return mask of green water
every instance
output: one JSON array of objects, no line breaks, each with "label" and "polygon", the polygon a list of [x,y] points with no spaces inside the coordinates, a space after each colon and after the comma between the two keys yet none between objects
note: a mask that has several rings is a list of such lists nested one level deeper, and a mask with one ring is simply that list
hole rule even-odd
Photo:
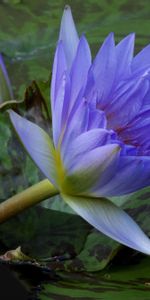
[{"label": "green water", "polygon": [[[4,56],[4,59],[8,69],[13,86],[16,99],[23,99],[25,87],[34,79],[47,80],[50,74],[55,46],[57,41],[60,20],[63,8],[66,2],[62,0],[42,0],[25,0],[4,0],[0,2],[0,49]],[[150,271],[149,273],[150,262],[150,258],[144,258],[134,265],[130,264],[118,266],[113,265],[100,273],[87,274],[77,273],[59,273],[59,279],[41,283],[44,289],[37,296],[42,300],[47,300],[58,299],[62,300],[77,299],[130,300],[150,300]],[[141,49],[149,42],[150,30],[150,23],[149,19],[150,13],[150,0],[106,0],[89,0],[85,1],[79,0],[75,1],[67,1],[71,6],[79,33],[84,33],[88,39],[94,56],[100,45],[106,36],[110,31],[114,31],[117,42],[126,35],[132,32],[136,32],[136,42],[135,53]]]},{"label": "green water", "polygon": [[[3,0],[0,4],[0,18],[1,22],[0,29],[0,48],[5,56],[5,61],[7,65],[12,83],[14,87],[16,96],[22,97],[26,85],[34,79],[44,79],[48,78],[51,69],[53,56],[58,34],[61,15],[66,1],[62,0],[42,0],[25,0]],[[132,32],[136,32],[136,53],[149,42],[149,26],[150,4],[149,0],[119,0],[89,0],[85,1],[79,0],[72,1],[68,0],[67,3],[71,6],[77,27],[80,34],[84,33],[88,39],[94,56],[100,45],[108,33],[114,31],[117,42],[126,35]]]}]

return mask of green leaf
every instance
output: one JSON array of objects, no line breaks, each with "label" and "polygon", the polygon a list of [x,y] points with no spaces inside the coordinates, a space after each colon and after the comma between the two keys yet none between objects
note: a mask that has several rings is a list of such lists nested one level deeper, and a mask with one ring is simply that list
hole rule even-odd
[{"label": "green leaf", "polygon": [[[34,207],[1,225],[0,228],[1,243],[3,243],[8,250],[17,248],[20,244],[23,253],[27,254],[32,257],[37,259],[46,258],[50,258],[54,256],[69,256],[71,262],[76,255],[80,252],[84,244],[85,239],[91,228],[92,227],[88,224],[78,216],[72,214],[68,214],[60,212],[39,207]],[[65,263],[58,263],[58,264],[50,266],[51,268],[65,269]],[[3,250],[1,248],[1,254],[3,254]]]},{"label": "green leaf", "polygon": [[149,300],[150,285],[149,278],[149,270],[150,258],[148,257],[137,263],[118,266],[113,265],[106,270],[102,272],[96,272],[92,274],[80,273],[70,273],[60,274],[61,277],[56,281],[49,281],[43,285],[43,288],[38,295],[40,300],[52,300],[57,299],[61,300],[65,299],[66,300],[75,299],[98,300],[103,299],[108,300],[113,299],[120,300],[120,299],[124,300],[128,299],[137,300],[146,299],[144,300]]}]

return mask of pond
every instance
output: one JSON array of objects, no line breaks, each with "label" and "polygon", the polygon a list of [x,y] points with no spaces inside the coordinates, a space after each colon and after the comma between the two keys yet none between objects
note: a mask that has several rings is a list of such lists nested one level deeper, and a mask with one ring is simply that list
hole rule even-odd
[{"label": "pond", "polygon": [[100,273],[88,274],[71,274],[71,276],[68,274],[63,274],[61,279],[56,282],[51,283],[44,285],[44,288],[41,293],[41,300],[56,299],[65,300],[78,299],[87,299],[91,300],[94,299],[109,300],[114,299],[118,300],[122,299],[123,300],[127,299],[132,300],[148,300],[150,296],[149,267],[149,260],[144,259],[141,264],[118,267],[108,268],[104,271]]},{"label": "pond", "polygon": [[[54,250],[39,251],[38,256],[49,255],[62,255],[63,250],[72,255],[78,254],[78,258],[86,264],[86,270],[81,270],[66,272],[72,265],[65,265],[64,271],[55,269],[54,277],[41,274],[34,283],[33,278],[28,278],[30,271],[22,275],[22,271],[11,270],[16,282],[20,281],[28,292],[34,288],[32,295],[33,299],[49,300],[56,299],[64,300],[75,299],[134,300],[150,300],[150,274],[149,270],[150,258],[132,252],[128,261],[128,250],[124,249],[121,259],[117,256],[119,261],[110,262],[113,255],[103,242],[103,249],[107,250],[107,257],[103,257],[101,267],[96,267],[99,262],[95,258],[90,262],[85,262],[83,257],[87,253],[82,250],[85,239],[90,231],[90,243],[93,243],[94,233],[84,222],[77,228],[75,216],[71,221],[74,225],[69,233],[70,220],[67,216],[66,226],[59,216],[53,215],[51,219],[60,220],[55,237],[46,231],[46,222],[44,216],[42,225],[46,232],[43,241],[41,231],[39,239],[34,232],[40,231],[38,220],[39,213],[32,212],[31,217],[22,215],[3,225],[0,230],[1,236],[1,253],[9,249],[13,249],[21,244],[25,247],[26,252],[36,256],[37,252],[34,248],[41,248],[46,245]],[[2,0],[0,4],[0,51],[3,55],[13,87],[16,100],[23,100],[26,89],[34,79],[43,94],[48,100],[49,90],[49,82],[54,52],[57,40],[62,12],[66,2],[63,0],[31,0]],[[71,7],[79,34],[84,33],[89,41],[93,57],[109,32],[114,32],[116,42],[120,41],[123,37],[132,32],[136,33],[135,53],[140,50],[149,43],[150,29],[149,23],[150,9],[150,0],[106,0],[68,1],[67,2]],[[2,150],[0,156],[1,165],[0,176],[3,185],[0,191],[0,197],[1,201],[34,183],[42,177],[29,159],[25,155],[23,151],[8,127],[8,118],[2,115],[0,131],[1,137],[0,146]],[[43,127],[47,127],[47,123],[41,118],[49,119],[50,112],[39,113],[39,108],[41,104],[41,95],[33,84],[26,94],[26,101],[25,106],[20,109],[27,109],[28,113],[39,117]],[[147,194],[142,214],[138,220],[135,209],[139,206],[129,208],[145,230],[149,233],[149,210],[148,203],[150,194]],[[34,93],[39,95],[39,106],[35,110],[30,102],[34,97]],[[72,238],[72,232],[76,232],[70,245],[66,246],[68,242],[67,237],[63,245],[63,234]],[[53,239],[57,237],[61,240],[63,249],[61,253],[59,242],[54,248]],[[52,204],[51,208],[67,212],[66,208],[58,207],[57,201]],[[49,228],[55,228],[57,222],[50,221]],[[107,244],[112,250],[118,249],[116,244],[111,245]],[[73,242],[78,243],[73,250]],[[104,270],[100,271],[104,265],[108,265]],[[35,270],[32,277],[37,276]],[[82,231],[82,238],[78,239]],[[95,263],[95,268],[90,266]],[[55,248],[59,249],[58,254]],[[24,236],[20,236],[22,231]]]}]

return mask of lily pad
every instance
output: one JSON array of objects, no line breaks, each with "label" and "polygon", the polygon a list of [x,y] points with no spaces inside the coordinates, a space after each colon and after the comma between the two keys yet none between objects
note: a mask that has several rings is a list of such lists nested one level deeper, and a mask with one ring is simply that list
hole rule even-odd
[{"label": "lily pad", "polygon": [[[78,216],[72,214],[68,214],[39,207],[35,207],[23,213],[8,221],[0,226],[0,230],[1,242],[9,249],[14,249],[21,244],[22,252],[38,260],[45,258],[50,258],[54,256],[67,256],[69,260],[72,260],[82,249],[87,236],[91,229],[91,226],[88,224]],[[66,264],[60,263],[56,264],[55,268],[64,269]]]},{"label": "lily pad", "polygon": [[66,273],[60,274],[60,278],[54,282],[48,282],[42,286],[43,288],[38,296],[40,300],[59,300],[84,299],[88,300],[99,299],[108,300],[113,299],[120,300],[120,299],[124,300],[128,299],[137,300],[145,299],[143,300],[149,300],[150,287],[149,278],[149,268],[150,258],[145,258],[140,263],[133,265],[127,265],[123,267],[114,266],[108,269],[104,272],[98,272],[91,274],[84,274],[76,273],[68,274]]}]

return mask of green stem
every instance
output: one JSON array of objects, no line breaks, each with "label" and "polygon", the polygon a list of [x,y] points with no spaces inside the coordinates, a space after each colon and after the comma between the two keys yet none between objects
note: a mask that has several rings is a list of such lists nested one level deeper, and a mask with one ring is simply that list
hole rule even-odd
[{"label": "green stem", "polygon": [[50,182],[50,181],[46,179],[30,187],[18,194],[12,197],[1,203],[0,204],[0,223],[2,223],[19,213],[32,206],[33,206],[42,201],[59,193],[56,189]]}]

